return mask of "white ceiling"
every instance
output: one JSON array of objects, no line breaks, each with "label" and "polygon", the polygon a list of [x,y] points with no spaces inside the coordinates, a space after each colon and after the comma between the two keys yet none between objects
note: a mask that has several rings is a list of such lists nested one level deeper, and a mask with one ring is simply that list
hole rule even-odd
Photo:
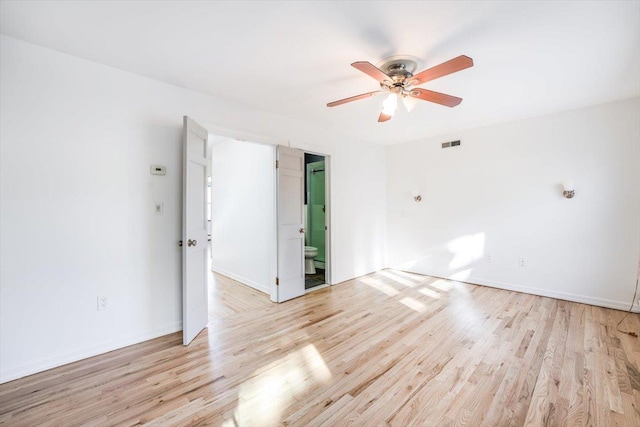
[{"label": "white ceiling", "polygon": [[[0,29],[3,34],[135,73],[325,127],[372,142],[393,144],[526,117],[536,116],[640,95],[640,1],[548,2],[356,2],[187,2],[159,1],[119,2],[1,1]],[[411,113],[401,110],[389,123],[376,123],[384,97],[371,98],[328,109],[325,103],[379,88],[375,80],[349,66],[354,61],[378,62],[381,58],[404,53],[422,58],[421,70],[463,54],[473,58],[476,66],[425,84],[421,87],[463,97],[463,103],[452,109],[422,101]]]}]

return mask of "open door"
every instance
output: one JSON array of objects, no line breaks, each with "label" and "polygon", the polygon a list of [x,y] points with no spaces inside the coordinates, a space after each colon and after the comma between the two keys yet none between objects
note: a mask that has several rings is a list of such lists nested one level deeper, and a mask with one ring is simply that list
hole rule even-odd
[{"label": "open door", "polygon": [[277,301],[282,302],[305,294],[304,245],[305,236],[303,211],[304,191],[304,151],[281,146],[277,146],[277,196],[278,258]]},{"label": "open door", "polygon": [[208,136],[208,131],[186,116],[184,116],[183,135],[183,220],[182,235],[183,315],[183,344],[188,345],[208,324],[207,265],[207,246],[208,238],[206,193],[207,189],[207,175],[206,171],[208,162],[207,142]]}]

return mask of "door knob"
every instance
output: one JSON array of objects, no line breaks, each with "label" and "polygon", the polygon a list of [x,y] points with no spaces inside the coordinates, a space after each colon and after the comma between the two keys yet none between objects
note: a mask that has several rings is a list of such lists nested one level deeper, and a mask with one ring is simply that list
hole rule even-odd
[{"label": "door knob", "polygon": [[299,232],[303,234],[304,232],[305,234],[305,229],[304,228],[300,228]]},{"label": "door knob", "polygon": [[188,241],[188,245],[189,247],[194,246],[194,247],[197,246],[197,240],[194,239],[194,240],[189,239]]}]

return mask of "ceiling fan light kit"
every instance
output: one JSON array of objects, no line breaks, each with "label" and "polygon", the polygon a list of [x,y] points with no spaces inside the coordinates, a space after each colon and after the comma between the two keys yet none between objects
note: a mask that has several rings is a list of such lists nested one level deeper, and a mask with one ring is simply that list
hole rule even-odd
[{"label": "ceiling fan light kit", "polygon": [[378,122],[385,122],[391,119],[397,108],[399,97],[409,112],[412,110],[418,100],[423,100],[454,108],[461,103],[462,98],[415,87],[427,82],[473,66],[473,60],[469,57],[462,55],[426,70],[413,74],[418,66],[418,59],[404,55],[399,55],[384,59],[377,67],[366,61],[360,61],[350,64],[355,68],[375,79],[379,82],[380,90],[358,95],[328,103],[327,107],[332,107],[384,93],[390,93],[383,103],[383,109],[378,118]]},{"label": "ceiling fan light kit", "polygon": [[386,99],[383,103],[383,108],[382,113],[389,116],[393,116],[398,105],[397,98],[397,94],[393,93],[391,93]]}]

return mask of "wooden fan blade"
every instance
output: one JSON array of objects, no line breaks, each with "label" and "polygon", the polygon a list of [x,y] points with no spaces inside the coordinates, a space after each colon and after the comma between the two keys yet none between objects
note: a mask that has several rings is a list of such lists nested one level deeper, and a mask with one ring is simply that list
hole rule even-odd
[{"label": "wooden fan blade", "polygon": [[437,92],[419,88],[415,88],[410,91],[409,94],[411,97],[420,99],[431,102],[450,107],[455,107],[461,103],[462,99],[457,97]]},{"label": "wooden fan blade", "polygon": [[385,122],[391,119],[392,117],[391,115],[387,115],[387,114],[381,112],[378,119],[378,122]]},{"label": "wooden fan blade", "polygon": [[363,61],[359,61],[350,64],[355,68],[359,70],[372,77],[381,83],[387,82],[391,84],[392,80],[389,76],[369,62]]},{"label": "wooden fan blade", "polygon": [[327,105],[328,107],[332,107],[340,105],[357,100],[366,98],[377,95],[378,94],[382,92],[380,91],[374,91],[372,92],[366,93],[347,98],[332,102],[328,103]]},{"label": "wooden fan blade", "polygon": [[413,85],[418,85],[435,79],[474,66],[472,58],[462,55],[460,56],[421,72],[410,78],[408,84]]}]

